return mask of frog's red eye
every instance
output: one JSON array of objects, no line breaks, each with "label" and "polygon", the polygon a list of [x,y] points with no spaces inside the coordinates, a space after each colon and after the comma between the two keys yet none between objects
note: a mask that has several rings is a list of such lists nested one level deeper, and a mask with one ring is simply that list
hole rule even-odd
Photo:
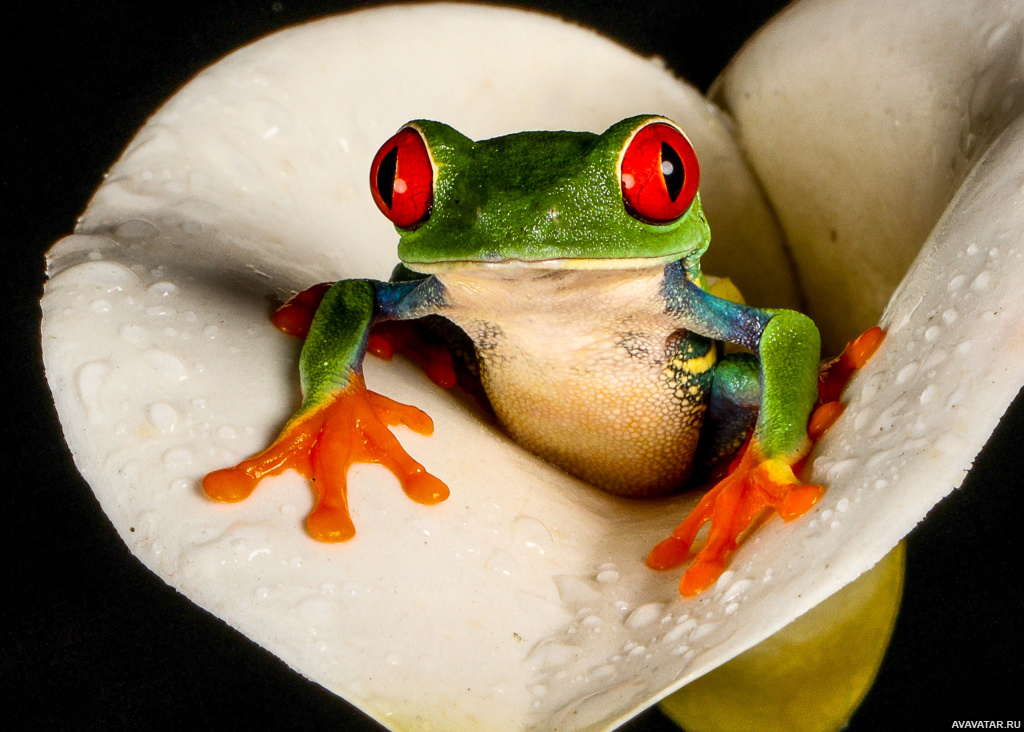
[{"label": "frog's red eye", "polygon": [[433,194],[433,170],[424,139],[415,128],[405,127],[386,142],[375,155],[370,169],[370,187],[374,201],[387,218],[400,228],[411,229],[423,223],[430,217]]},{"label": "frog's red eye", "polygon": [[623,199],[627,210],[631,216],[646,223],[663,224],[677,220],[689,209],[696,195],[699,182],[699,167],[695,152],[686,137],[672,125],[658,122],[647,125],[636,132],[622,158],[620,174]]}]

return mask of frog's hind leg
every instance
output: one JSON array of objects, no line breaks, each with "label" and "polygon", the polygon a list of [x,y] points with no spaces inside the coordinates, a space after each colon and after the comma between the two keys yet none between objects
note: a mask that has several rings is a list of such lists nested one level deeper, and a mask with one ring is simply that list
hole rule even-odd
[{"label": "frog's hind leg", "polygon": [[[824,365],[817,387],[819,407],[802,439],[788,450],[780,450],[777,442],[772,451],[765,448],[776,435],[761,429],[765,414],[756,412],[760,421],[751,439],[730,468],[730,473],[714,486],[669,537],[654,548],[647,559],[648,565],[658,570],[676,566],[691,556],[691,549],[702,526],[711,521],[707,539],[680,581],[680,591],[685,596],[692,596],[712,585],[722,573],[729,556],[763,509],[773,509],[786,522],[802,515],[817,502],[824,490],[820,485],[803,483],[796,476],[812,445],[842,407],[836,400],[851,373],[864,365],[885,336],[879,328],[873,328],[848,345],[841,357]],[[709,451],[737,440],[741,420],[728,402],[749,403],[756,382],[749,378],[750,368],[758,362],[751,359],[745,362],[736,362],[723,369],[721,382],[716,368],[715,385],[721,395],[732,393],[732,398],[709,408],[711,421],[719,420],[724,424],[711,424],[711,430],[720,429],[724,434],[709,437]],[[774,417],[769,415],[767,427],[791,425],[808,418],[811,404],[804,385],[791,393],[787,393],[783,391],[762,396],[761,402],[774,410]],[[798,409],[791,408],[797,399],[805,404]]]},{"label": "frog's hind leg", "polygon": [[728,356],[717,363],[714,372],[714,378],[695,459],[696,476],[700,481],[719,474],[730,459],[739,451],[754,429],[761,401],[760,370],[757,358],[751,354],[737,353]]}]

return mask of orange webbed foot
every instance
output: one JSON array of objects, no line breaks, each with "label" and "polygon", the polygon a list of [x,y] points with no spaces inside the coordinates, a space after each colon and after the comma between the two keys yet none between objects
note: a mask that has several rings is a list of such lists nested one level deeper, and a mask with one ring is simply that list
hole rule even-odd
[{"label": "orange webbed foot", "polygon": [[328,282],[315,285],[294,295],[276,310],[271,317],[272,322],[276,328],[286,334],[298,337],[305,337],[308,333],[314,316],[321,302],[333,283]]},{"label": "orange webbed foot", "polygon": [[424,372],[432,382],[444,388],[452,388],[456,383],[457,377],[453,358],[447,347],[439,341],[425,338],[413,323],[405,321],[387,321],[376,324],[372,329],[367,345],[368,352],[384,360],[390,360],[395,352],[408,358]]},{"label": "orange webbed foot", "polygon": [[808,435],[812,441],[817,441],[834,423],[842,413],[845,407],[838,399],[853,374],[867,363],[885,338],[885,331],[875,325],[847,344],[840,356],[824,364],[819,373],[819,399],[808,423]]},{"label": "orange webbed foot", "polygon": [[[763,510],[772,509],[788,522],[809,511],[825,492],[821,485],[801,483],[796,477],[802,461],[791,464],[777,458],[766,460],[749,440],[730,467],[729,474],[708,491],[697,506],[672,533],[652,550],[646,563],[654,569],[669,569],[679,565],[691,557],[691,548],[703,524],[711,522],[707,541],[683,576],[680,585],[680,593],[688,598],[708,589],[721,575],[730,555],[736,548],[742,536],[754,523]],[[808,436],[812,442],[817,441],[843,412],[844,405],[837,400],[853,373],[867,363],[885,338],[885,332],[876,325],[849,343],[840,356],[823,365],[819,377],[819,400],[808,421]]]},{"label": "orange webbed foot", "polygon": [[233,467],[212,472],[203,479],[203,489],[213,499],[232,502],[248,497],[262,478],[293,469],[311,480],[316,497],[316,504],[307,519],[307,527],[313,538],[328,542],[346,541],[356,533],[348,509],[346,477],[349,467],[357,463],[377,463],[385,467],[398,478],[406,494],[417,503],[432,504],[445,500],[449,494],[448,487],[407,454],[387,426],[402,424],[421,434],[429,435],[434,428],[430,417],[420,410],[366,390],[361,377],[354,376],[349,386],[336,392],[323,405],[309,409],[291,420],[274,443],[266,450]]},{"label": "orange webbed foot", "polygon": [[742,535],[750,528],[765,508],[775,509],[784,520],[789,521],[807,512],[823,496],[824,490],[820,485],[801,483],[796,477],[791,466],[779,459],[765,459],[754,444],[745,451],[733,471],[708,491],[697,506],[671,534],[651,551],[646,561],[653,569],[669,569],[680,565],[691,556],[691,548],[700,530],[706,522],[712,522],[706,542],[680,580],[679,590],[684,597],[693,597],[709,587],[721,576],[729,557],[736,548]]}]

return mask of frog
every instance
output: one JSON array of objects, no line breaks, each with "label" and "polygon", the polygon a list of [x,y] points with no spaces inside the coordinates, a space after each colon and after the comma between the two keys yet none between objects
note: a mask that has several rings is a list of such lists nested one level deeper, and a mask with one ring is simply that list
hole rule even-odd
[{"label": "frog", "polygon": [[[303,402],[268,448],[234,466],[208,473],[202,487],[211,498],[231,502],[247,498],[263,478],[292,468],[312,481],[316,502],[305,523],[311,536],[324,542],[345,542],[356,533],[348,508],[346,474],[354,462],[377,462],[393,472],[410,498],[429,506],[449,497],[449,486],[408,455],[388,427],[400,424],[429,435],[433,424],[424,412],[366,389],[362,364],[379,328],[393,323],[441,321],[468,344],[468,361],[501,428],[522,447],[601,490],[636,500],[679,492],[714,465],[731,458],[732,464],[670,536],[653,548],[645,561],[654,569],[672,569],[693,558],[678,584],[682,596],[695,597],[718,580],[743,534],[767,508],[792,521],[815,505],[825,489],[796,476],[813,443],[807,427],[819,395],[820,336],[812,319],[794,310],[751,307],[729,291],[728,281],[706,277],[700,264],[712,238],[699,195],[700,167],[694,147],[679,124],[658,114],[641,114],[614,123],[603,132],[528,131],[475,141],[442,122],[415,119],[382,144],[370,166],[371,198],[397,231],[399,263],[389,280],[345,279],[299,294],[277,312],[306,338],[298,360]],[[703,547],[691,553],[703,524],[711,523]]]}]

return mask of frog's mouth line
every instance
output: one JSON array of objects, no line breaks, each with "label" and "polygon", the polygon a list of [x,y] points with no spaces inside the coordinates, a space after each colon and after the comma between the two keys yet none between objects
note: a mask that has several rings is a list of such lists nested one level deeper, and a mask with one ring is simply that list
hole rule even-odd
[{"label": "frog's mouth line", "polygon": [[678,260],[685,256],[684,251],[653,257],[636,257],[626,258],[612,257],[604,258],[582,257],[577,258],[571,257],[531,260],[512,258],[501,260],[457,260],[433,262],[405,261],[405,266],[419,273],[426,274],[441,274],[456,271],[475,270],[507,270],[516,268],[549,270],[618,270],[639,269],[662,266]]}]

